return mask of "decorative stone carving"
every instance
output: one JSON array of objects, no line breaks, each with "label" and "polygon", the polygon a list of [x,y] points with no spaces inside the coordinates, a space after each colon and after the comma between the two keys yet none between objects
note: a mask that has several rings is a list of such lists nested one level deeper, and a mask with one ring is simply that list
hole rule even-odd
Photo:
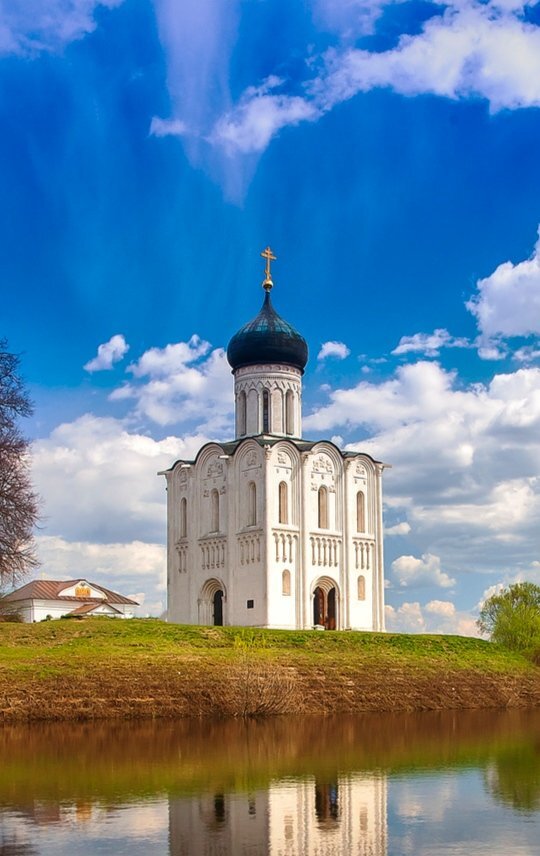
[{"label": "decorative stone carving", "polygon": [[212,477],[210,476],[215,476],[223,474],[223,463],[219,461],[214,461],[209,464],[207,471],[207,476]]},{"label": "decorative stone carving", "polygon": [[248,454],[246,457],[246,464],[248,467],[252,467],[256,466],[257,462],[257,456],[256,451],[252,449]]},{"label": "decorative stone carving", "polygon": [[282,451],[279,451],[277,455],[278,463],[282,464],[283,465],[287,465],[289,464],[289,460],[286,454]]},{"label": "decorative stone carving", "polygon": [[329,459],[322,455],[319,456],[319,457],[313,460],[313,473],[333,473],[333,467]]}]

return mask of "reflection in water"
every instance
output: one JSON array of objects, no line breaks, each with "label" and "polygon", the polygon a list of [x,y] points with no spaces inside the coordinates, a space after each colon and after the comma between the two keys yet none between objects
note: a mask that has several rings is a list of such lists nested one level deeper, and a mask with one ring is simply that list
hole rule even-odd
[{"label": "reflection in water", "polygon": [[535,842],[540,839],[540,711],[488,712],[470,712],[261,721],[129,723],[0,728],[0,856],[93,856],[97,853],[164,856],[434,856],[451,852],[463,856],[481,852],[496,856],[532,856],[538,852]]},{"label": "reflection in water", "polygon": [[247,856],[334,856],[338,854],[356,854],[360,856],[387,856],[386,775],[363,776],[350,774],[336,777],[332,782],[322,782],[314,777],[299,781],[272,782],[266,790],[251,794],[235,794],[169,799],[169,839],[171,856]]}]

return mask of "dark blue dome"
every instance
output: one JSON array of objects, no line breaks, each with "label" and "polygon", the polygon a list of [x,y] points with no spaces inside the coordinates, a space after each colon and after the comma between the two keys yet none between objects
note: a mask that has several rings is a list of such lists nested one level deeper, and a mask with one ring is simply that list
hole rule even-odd
[{"label": "dark blue dome", "polygon": [[267,291],[262,308],[257,316],[238,331],[230,340],[227,350],[228,361],[233,370],[246,366],[267,363],[282,363],[293,366],[303,372],[308,359],[308,349],[306,341],[297,331],[276,312],[271,302],[269,290]]}]

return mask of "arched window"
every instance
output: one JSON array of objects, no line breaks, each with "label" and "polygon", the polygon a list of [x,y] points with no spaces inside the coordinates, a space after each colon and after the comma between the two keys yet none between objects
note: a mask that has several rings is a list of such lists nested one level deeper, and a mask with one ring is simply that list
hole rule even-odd
[{"label": "arched window", "polygon": [[294,434],[294,395],[292,390],[288,390],[286,394],[285,404],[286,414],[286,432],[289,436]]},{"label": "arched window", "polygon": [[287,596],[291,596],[291,575],[289,570],[284,570],[282,574],[282,595]]},{"label": "arched window", "polygon": [[268,434],[270,431],[270,396],[269,392],[266,388],[263,392],[263,433]]},{"label": "arched window", "polygon": [[250,482],[248,486],[248,525],[252,526],[256,525],[257,519],[257,509],[256,505],[257,501],[256,494],[256,486],[254,482]]},{"label": "arched window", "polygon": [[180,504],[180,537],[187,537],[187,502],[186,498],[182,498]]},{"label": "arched window", "polygon": [[365,532],[365,497],[363,492],[359,491],[357,494],[357,532]]},{"label": "arched window", "polygon": [[281,481],[279,485],[279,513],[278,515],[279,523],[288,523],[288,490],[286,482]]},{"label": "arched window", "polygon": [[320,486],[318,493],[318,527],[322,529],[328,529],[328,492],[326,486]]},{"label": "arched window", "polygon": [[359,575],[357,580],[358,592],[358,600],[362,601],[365,600],[366,595],[365,592],[365,578],[363,575]]},{"label": "arched window", "polygon": [[246,435],[247,431],[247,408],[246,395],[245,391],[240,391],[238,398],[238,431],[240,436]]},{"label": "arched window", "polygon": [[215,488],[211,493],[211,532],[218,532],[220,528],[219,511],[219,493]]}]

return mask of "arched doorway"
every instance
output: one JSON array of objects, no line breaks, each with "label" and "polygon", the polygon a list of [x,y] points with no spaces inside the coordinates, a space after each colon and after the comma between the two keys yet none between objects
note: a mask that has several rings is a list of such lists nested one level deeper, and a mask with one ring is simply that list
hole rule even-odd
[{"label": "arched doorway", "polygon": [[222,582],[217,579],[211,579],[206,581],[202,588],[198,602],[199,608],[199,625],[206,625],[223,626],[225,623],[226,591]]},{"label": "arched doorway", "polygon": [[335,630],[338,626],[338,594],[337,587],[334,581],[329,578],[321,578],[317,582],[313,592],[313,622],[314,626],[323,626],[328,630]]},{"label": "arched doorway", "polygon": [[215,592],[213,599],[213,626],[223,626],[223,591],[220,589]]}]

